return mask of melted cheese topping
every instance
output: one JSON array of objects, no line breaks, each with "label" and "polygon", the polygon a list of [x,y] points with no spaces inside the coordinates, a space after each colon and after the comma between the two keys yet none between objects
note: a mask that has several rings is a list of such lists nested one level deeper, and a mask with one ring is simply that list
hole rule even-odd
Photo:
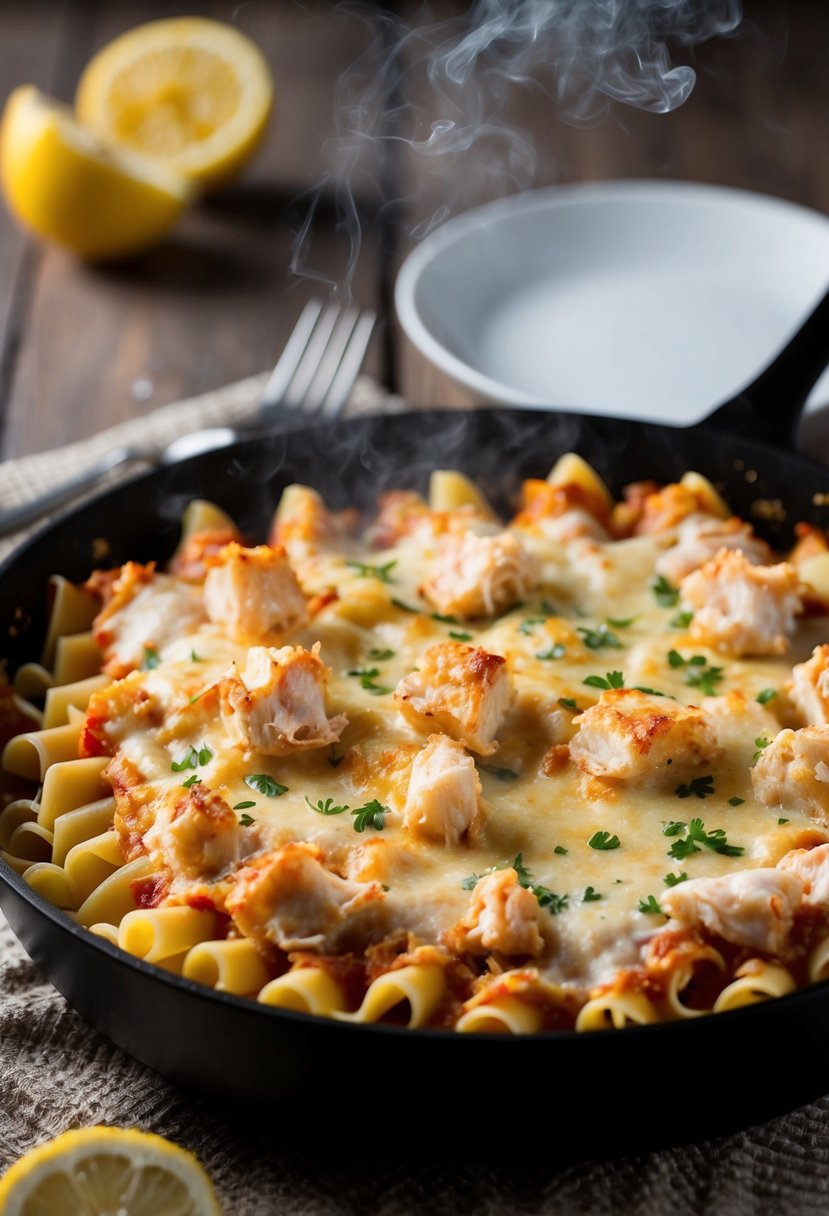
[{"label": "melted cheese topping", "polygon": [[[522,601],[492,617],[454,618],[437,613],[421,591],[440,552],[439,539],[427,528],[409,530],[381,551],[359,537],[306,540],[287,545],[294,573],[315,611],[310,623],[283,635],[279,644],[310,649],[317,644],[328,673],[327,717],[348,719],[337,743],[270,756],[230,738],[213,692],[232,668],[243,671],[249,650],[208,620],[163,643],[154,669],[128,676],[128,696],[105,694],[104,731],[109,744],[160,802],[169,791],[196,781],[220,796],[246,824],[245,862],[302,841],[316,847],[328,870],[353,884],[375,884],[372,913],[339,949],[363,949],[404,929],[411,944],[427,944],[470,959],[460,925],[469,912],[477,876],[512,867],[537,898],[541,944],[531,961],[542,981],[573,988],[579,1002],[641,961],[643,948],[668,919],[654,910],[669,883],[773,866],[816,826],[798,807],[762,806],[753,793],[751,771],[756,755],[783,727],[799,723],[786,691],[793,663],[803,662],[825,635],[824,619],[800,619],[787,655],[731,658],[694,640],[681,602],[663,607],[653,589],[657,563],[676,536],[667,533],[603,542],[583,536],[561,539],[533,525],[510,529],[530,558]],[[401,712],[393,690],[422,665],[430,648],[454,642],[504,658],[514,695],[496,725],[494,754],[472,753],[480,782],[477,813],[464,833],[431,838],[406,828],[405,811],[412,764],[434,730]],[[657,772],[646,762],[628,778],[597,776],[571,757],[569,745],[604,695],[599,683],[643,689],[653,704],[703,707],[710,748],[700,754],[676,731],[676,756],[662,751]],[[731,847],[718,851],[701,842],[682,859],[670,854],[693,818]],[[385,809],[361,830],[355,811],[375,801]],[[494,948],[488,965],[496,971],[522,964]],[[174,877],[172,899],[187,899],[186,885]],[[128,629],[133,643],[143,624],[135,618]],[[624,731],[607,746],[629,747]],[[486,526],[471,518],[469,526],[486,536]],[[235,861],[219,878],[232,883]]]}]

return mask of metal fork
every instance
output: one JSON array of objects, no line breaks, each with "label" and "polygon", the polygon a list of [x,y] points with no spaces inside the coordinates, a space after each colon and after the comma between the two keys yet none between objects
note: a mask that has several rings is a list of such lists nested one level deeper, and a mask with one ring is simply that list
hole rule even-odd
[{"label": "metal fork", "polygon": [[0,512],[0,536],[5,536],[31,524],[93,486],[107,474],[133,462],[159,467],[232,443],[253,431],[283,427],[317,419],[333,420],[342,412],[364,359],[376,319],[374,312],[313,300],[306,305],[266,385],[254,419],[236,427],[210,427],[183,435],[166,446],[131,444],[115,448],[80,475],[20,505]]}]

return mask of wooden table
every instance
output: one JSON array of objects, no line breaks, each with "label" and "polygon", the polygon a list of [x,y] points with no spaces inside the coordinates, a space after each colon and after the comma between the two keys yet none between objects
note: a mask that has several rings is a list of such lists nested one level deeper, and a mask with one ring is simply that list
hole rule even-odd
[{"label": "wooden table", "polygon": [[[61,251],[33,244],[0,210],[0,398],[3,456],[10,457],[66,443],[175,400],[264,369],[278,353],[305,299],[321,290],[318,282],[290,270],[295,234],[308,206],[302,200],[329,168],[336,82],[367,48],[377,27],[321,0],[254,0],[197,5],[138,0],[84,4],[74,0],[4,0],[0,17],[0,96],[26,81],[68,100],[87,58],[112,36],[141,21],[193,10],[235,22],[259,42],[273,67],[278,99],[276,117],[263,150],[239,184],[186,215],[169,244],[129,265],[95,268],[79,264]],[[679,49],[677,62],[691,61],[698,70],[698,85],[685,106],[665,116],[617,106],[603,124],[589,128],[567,125],[531,88],[514,88],[502,116],[532,136],[539,164],[530,185],[634,177],[700,180],[766,192],[829,211],[829,159],[825,151],[829,112],[829,6],[809,1],[748,2],[740,35],[711,41],[690,52]],[[417,230],[448,200],[455,212],[512,190],[482,147],[465,158],[439,164],[388,142],[366,148],[355,190],[364,221],[361,248],[352,284],[357,302],[376,307],[385,323],[370,353],[367,369],[414,403],[464,404],[471,400],[406,346],[391,312],[393,277]],[[330,186],[322,190],[306,269],[339,283],[351,249],[349,234],[337,229],[338,215]],[[417,68],[407,76],[416,95],[422,131],[443,114]],[[435,0],[433,13],[442,20],[467,9],[460,0]],[[421,5],[403,0],[392,7],[400,18],[418,22]],[[379,192],[396,202],[378,213]]]}]

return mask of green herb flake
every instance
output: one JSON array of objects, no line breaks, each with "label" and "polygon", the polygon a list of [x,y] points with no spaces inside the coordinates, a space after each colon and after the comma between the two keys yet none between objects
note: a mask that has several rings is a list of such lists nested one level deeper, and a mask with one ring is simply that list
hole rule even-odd
[{"label": "green herb flake", "polygon": [[151,645],[144,646],[143,659],[141,665],[141,670],[147,671],[157,668],[161,660],[157,648]]},{"label": "green herb flake", "polygon": [[666,874],[663,879],[663,883],[670,888],[674,887],[687,880],[688,876],[686,872],[683,871],[678,874],[670,873]]},{"label": "green herb flake", "polygon": [[778,696],[777,689],[769,687],[762,690],[757,694],[756,701],[761,704],[765,705]]},{"label": "green herb flake", "polygon": [[186,789],[201,783],[201,779],[194,773],[181,783],[182,787]]},{"label": "green herb flake", "polygon": [[557,643],[544,650],[535,654],[535,658],[542,661],[551,660],[556,660],[562,658],[566,653],[565,648],[562,644]]},{"label": "green herb flake", "polygon": [[651,589],[658,605],[667,608],[675,607],[678,603],[680,594],[678,589],[673,586],[664,576],[660,575],[651,583]]},{"label": "green herb flake", "polygon": [[383,831],[385,824],[385,815],[389,813],[389,808],[374,799],[360,807],[352,809],[350,813],[355,817],[352,826],[356,832],[361,833],[368,827],[372,827],[378,831]]},{"label": "green herb flake", "polygon": [[582,681],[585,685],[606,690],[611,689],[620,689],[624,687],[624,677],[622,672],[618,671],[612,671],[607,673],[604,677],[597,675],[592,675],[587,677]]},{"label": "green herb flake", "polygon": [[602,851],[614,850],[620,846],[620,841],[617,835],[612,835],[606,831],[598,831],[589,839],[588,844],[592,849]]},{"label": "green herb flake", "polygon": [[609,630],[606,625],[602,624],[596,628],[577,627],[577,632],[581,635],[584,645],[588,648],[594,650],[606,648],[622,648],[622,644],[618,637]]},{"label": "green herb flake", "polygon": [[277,782],[267,774],[263,773],[247,775],[244,779],[245,784],[265,796],[270,797],[277,797],[282,795],[287,792],[288,787]]},{"label": "green herb flake", "polygon": [[517,629],[519,633],[525,636],[530,636],[537,625],[544,623],[547,618],[544,615],[535,617],[527,618],[518,625]]},{"label": "green herb flake", "polygon": [[368,653],[368,657],[376,661],[387,661],[394,657],[396,652],[391,649],[371,649]]},{"label": "green herb flake", "polygon": [[663,911],[660,906],[655,897],[651,894],[644,900],[640,899],[638,906],[638,911],[642,913],[657,915],[662,915]]},{"label": "green herb flake", "polygon": [[204,745],[198,750],[198,765],[207,765],[213,757],[214,754],[210,748]]},{"label": "green herb flake", "polygon": [[722,829],[705,830],[703,822],[700,818],[693,818],[687,826],[687,835],[682,839],[676,839],[668,852],[668,856],[677,860],[682,860],[702,850],[698,846],[702,845],[721,855],[735,857],[743,855],[745,851],[743,847],[730,844],[727,839],[726,832]]},{"label": "green herb flake", "polygon": [[691,796],[695,796],[701,800],[715,793],[712,775],[707,775],[694,778],[687,784],[681,784],[676,787],[675,792],[676,796],[680,798],[687,798]]},{"label": "green herb flake", "polygon": [[626,618],[607,618],[607,624],[616,628],[624,629],[631,626],[639,619],[638,615]]},{"label": "green herb flake", "polygon": [[310,799],[306,796],[305,800],[309,807],[316,812],[325,816],[332,816],[341,814],[349,810],[348,805],[335,805],[333,798],[328,798],[323,802],[322,798],[316,803],[312,803]]},{"label": "green herb flake", "polygon": [[184,771],[188,768],[197,768],[199,761],[199,753],[192,745],[181,761],[171,763],[171,771],[176,772],[180,772]]},{"label": "green herb flake", "polygon": [[455,615],[449,614],[443,614],[435,612],[430,615],[432,620],[434,620],[440,623],[451,624],[459,624],[458,619]]},{"label": "green herb flake", "polygon": [[663,835],[669,837],[680,835],[686,828],[686,823],[678,821],[670,821],[670,822],[663,824]]},{"label": "green herb flake", "polygon": [[575,699],[571,698],[559,698],[558,704],[564,708],[570,710],[577,710],[577,703]]},{"label": "green herb flake", "polygon": [[670,621],[670,627],[682,630],[687,629],[693,619],[694,613],[690,611],[682,611],[676,614]]},{"label": "green herb flake", "polygon": [[455,641],[464,642],[472,641],[473,635],[467,632],[450,630],[448,636]]},{"label": "green herb flake", "polygon": [[390,584],[394,582],[391,576],[391,571],[398,564],[396,559],[382,565],[369,565],[356,561],[350,560],[346,561],[346,566],[354,571],[360,577],[373,577],[386,584]]},{"label": "green herb flake", "polygon": [[567,855],[568,851],[566,847],[558,845],[554,849],[554,854],[562,856]]},{"label": "green herb flake", "polygon": [[346,674],[351,677],[359,678],[361,687],[369,692],[373,695],[384,695],[388,694],[393,690],[389,687],[383,686],[376,682],[376,677],[380,674],[379,669],[375,668],[361,668],[348,670]]},{"label": "green herb flake", "polygon": [[588,886],[585,890],[582,899],[583,902],[594,902],[602,899],[602,895],[596,892],[592,886]]},{"label": "green herb flake", "polygon": [[412,614],[419,614],[420,609],[412,606],[396,598],[392,598],[391,602],[394,606],[403,611]]},{"label": "green herb flake", "polygon": [[745,801],[745,799],[737,796],[734,796],[730,798],[729,797],[728,802],[730,806],[735,807],[742,805]]},{"label": "green herb flake", "polygon": [[203,661],[201,656],[194,650],[196,649],[191,649],[190,660],[193,662],[199,662]]},{"label": "green herb flake", "polygon": [[788,818],[782,817],[777,820],[778,825],[784,825],[790,821]]},{"label": "green herb flake", "polygon": [[248,827],[254,823],[255,821],[253,817],[246,813],[245,813],[240,816],[239,821],[240,826]]},{"label": "green herb flake", "polygon": [[232,806],[234,810],[244,810],[252,808],[256,805],[255,801],[249,800],[244,800]]}]

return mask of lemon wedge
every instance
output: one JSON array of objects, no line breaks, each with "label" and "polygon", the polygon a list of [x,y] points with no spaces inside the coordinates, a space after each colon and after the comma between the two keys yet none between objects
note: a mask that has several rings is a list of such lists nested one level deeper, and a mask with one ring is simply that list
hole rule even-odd
[{"label": "lemon wedge", "polygon": [[113,40],[93,57],[82,74],[76,93],[76,117],[98,134],[141,153],[156,157],[204,187],[213,186],[234,176],[251,155],[263,134],[273,103],[273,88],[268,65],[256,44],[231,26],[201,17],[163,19],[137,27]]},{"label": "lemon wedge", "polygon": [[0,121],[0,180],[11,212],[36,234],[55,241],[83,257],[94,259],[129,255],[153,245],[170,230],[190,198],[191,189],[186,178],[164,165],[106,145],[81,127],[68,109],[31,86],[21,86],[10,95]]},{"label": "lemon wedge", "polygon": [[133,1130],[98,1126],[64,1133],[26,1153],[0,1180],[0,1211],[6,1216],[137,1216],[220,1216],[220,1209],[212,1184],[195,1156],[160,1136]]}]

